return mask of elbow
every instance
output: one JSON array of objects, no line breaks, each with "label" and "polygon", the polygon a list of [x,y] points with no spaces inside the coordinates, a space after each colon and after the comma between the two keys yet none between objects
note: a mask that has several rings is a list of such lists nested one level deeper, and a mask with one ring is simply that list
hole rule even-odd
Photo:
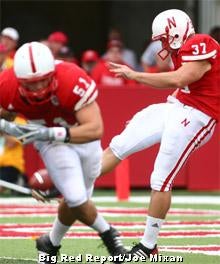
[{"label": "elbow", "polygon": [[174,88],[182,88],[190,84],[191,83],[196,81],[200,79],[201,77],[200,73],[191,72],[190,74],[184,74],[184,73],[180,71],[181,72],[176,71],[174,75],[172,77],[170,81],[171,81],[171,87]]},{"label": "elbow", "polygon": [[104,129],[103,126],[99,125],[101,126],[96,126],[98,127],[94,128],[93,136],[93,140],[96,140],[101,139],[104,133]]},{"label": "elbow", "polygon": [[171,80],[170,85],[171,88],[180,88],[185,86],[186,85],[188,84],[180,77],[182,76],[177,76]]},{"label": "elbow", "polygon": [[104,132],[103,129],[98,129],[96,132],[96,139],[101,139],[103,135]]}]

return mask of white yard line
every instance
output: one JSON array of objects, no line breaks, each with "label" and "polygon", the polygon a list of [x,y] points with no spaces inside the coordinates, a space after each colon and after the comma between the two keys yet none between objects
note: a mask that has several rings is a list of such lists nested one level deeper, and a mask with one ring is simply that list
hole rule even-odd
[{"label": "white yard line", "polygon": [[[7,231],[26,232],[43,232],[50,231],[52,226],[48,227],[11,227],[13,228],[8,227],[4,227],[3,230],[7,229]],[[198,228],[198,225],[182,225],[176,226],[169,225],[162,227],[162,229],[160,230],[170,232],[171,230],[180,229],[181,227],[181,231],[186,231],[189,229],[182,229],[185,228],[189,228],[196,227]],[[145,226],[143,223],[143,225],[123,226],[115,224],[114,227],[119,229],[122,230],[144,230]],[[69,230],[70,231],[91,231],[91,228],[86,226],[79,226],[81,227],[76,226],[72,226]],[[216,227],[220,227],[220,225],[215,225],[215,229],[209,229],[214,227],[212,226],[214,225],[206,225],[205,228],[202,229],[196,229],[196,231],[215,231],[220,229],[216,229]],[[199,226],[200,228],[201,226],[201,225]]]},{"label": "white yard line", "polygon": [[[196,254],[202,254],[207,255],[220,256],[220,250],[213,250],[212,247],[219,247],[219,245],[191,245],[187,246],[187,245],[185,246],[163,246],[159,247],[159,251],[162,252],[177,252],[189,254],[193,253]],[[3,256],[0,256],[0,260],[3,259],[7,260],[32,261],[37,261],[37,259],[25,258],[19,258]],[[207,248],[206,247],[211,249],[209,250],[202,250],[203,248]],[[57,262],[60,263],[60,261]],[[200,247],[201,249],[199,249]],[[195,249],[196,248],[198,249]]]},{"label": "white yard line", "polygon": [[[98,239],[99,241],[99,237],[93,236],[76,236],[78,235],[73,236],[69,236],[67,235],[64,239]],[[0,236],[0,240],[3,239],[3,240],[7,239],[11,240],[16,239],[33,239],[33,236],[25,236],[8,237]],[[193,237],[200,238],[211,238],[209,237],[217,238],[219,237],[220,239],[220,235],[218,235],[214,234],[216,235],[198,235]],[[182,235],[179,236],[177,235],[173,236],[168,236],[170,237],[165,236],[159,238],[161,239],[174,239],[178,238],[182,239],[183,237]],[[122,237],[123,240],[128,239],[134,239],[142,237],[140,235],[134,236],[133,235],[131,236]],[[186,237],[188,238],[192,238],[192,236],[185,236],[184,234],[184,238]]]},{"label": "white yard line", "polygon": [[[199,196],[193,195],[181,195],[175,196],[175,194],[172,198],[172,203],[175,204],[220,204],[220,196],[204,195],[197,195]],[[23,198],[19,197],[21,198],[0,198],[0,204],[38,204],[40,203],[31,198]],[[98,197],[93,197],[93,201],[96,202],[118,202],[117,197],[113,196],[100,196]],[[130,203],[131,202],[138,203],[149,203],[150,199],[150,196],[133,196],[129,198]],[[53,204],[57,204],[56,200],[51,202]]]},{"label": "white yard line", "polygon": [[[32,204],[32,205],[24,203],[22,204],[1,204],[0,200],[0,217],[4,218],[7,217],[32,217],[36,216],[40,217],[51,216],[56,215],[57,211],[57,205],[51,204]],[[140,217],[145,217],[148,211],[144,208],[129,208],[121,206],[108,207],[98,206],[98,210],[105,216],[114,217],[119,217],[126,216],[127,218]],[[168,215],[177,216],[181,215],[184,216],[220,216],[220,210],[200,209],[194,209],[186,208],[188,209],[178,208],[171,208]]]},{"label": "white yard line", "polygon": [[0,256],[0,261],[1,259],[8,260],[16,260],[23,261],[21,260],[28,261],[37,261],[37,259],[22,258],[9,257],[5,256]]},{"label": "white yard line", "polygon": [[[41,214],[37,213],[21,214],[17,213],[5,214],[1,214],[0,212],[0,218],[6,218],[15,217],[19,218],[24,217],[53,217],[57,214],[55,213],[45,213]],[[138,213],[132,214],[132,212],[129,214],[128,215],[119,213],[103,213],[102,211],[102,216],[114,218],[122,217],[126,217],[128,220],[133,218],[142,217],[146,217],[147,213]],[[194,217],[198,217],[200,216],[197,214],[191,213],[185,214],[177,213],[173,213],[168,215],[173,217],[175,216]],[[217,213],[215,214],[207,212],[208,213],[203,213],[200,217],[208,217],[212,216],[215,217],[219,217],[220,213]]]}]

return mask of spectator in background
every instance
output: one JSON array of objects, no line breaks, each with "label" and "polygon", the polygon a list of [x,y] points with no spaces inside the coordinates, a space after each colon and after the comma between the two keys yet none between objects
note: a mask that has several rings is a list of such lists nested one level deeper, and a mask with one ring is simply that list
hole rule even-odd
[{"label": "spectator in background", "polygon": [[167,58],[163,59],[162,59],[157,55],[159,54],[155,54],[155,64],[154,66],[150,66],[147,68],[147,72],[152,73],[166,72],[171,70],[171,63],[169,55]]},{"label": "spectator in background", "polygon": [[5,46],[3,46],[5,45],[0,43],[0,71],[1,71],[8,68],[12,67],[12,63],[11,65],[7,65],[6,61],[7,55],[7,51]]},{"label": "spectator in background", "polygon": [[63,46],[60,50],[57,55],[57,59],[59,59],[65,61],[74,63],[78,65],[79,63],[76,57],[75,57],[73,52],[70,47],[66,46]]},{"label": "spectator in background", "polygon": [[40,39],[39,42],[49,47],[49,44],[48,39]]},{"label": "spectator in background", "polygon": [[13,61],[14,55],[16,51],[18,44],[19,38],[19,34],[17,30],[11,27],[7,27],[1,31],[0,41],[1,45],[2,43],[6,49],[6,56],[4,64],[5,64],[5,68],[9,68],[13,66]]},{"label": "spectator in background", "polygon": [[81,67],[87,72],[90,76],[91,72],[99,60],[100,59],[99,56],[98,52],[94,50],[87,50],[83,52],[81,59]]},{"label": "spectator in background", "polygon": [[66,34],[60,31],[58,31],[51,33],[48,37],[47,42],[48,40],[48,46],[51,50],[55,58],[57,58],[59,53],[60,53],[62,48],[67,45],[68,41],[68,38]]},{"label": "spectator in background", "polygon": [[118,40],[112,40],[108,42],[107,46],[107,50],[105,55],[104,58],[99,60],[99,61],[93,69],[91,73],[91,77],[93,78],[97,85],[106,86],[114,86],[116,87],[125,85],[129,84],[133,84],[136,82],[129,80],[125,79],[121,77],[115,79],[115,75],[109,71],[108,62],[113,62],[122,64],[126,64],[123,60],[123,43]]},{"label": "spectator in background", "polygon": [[213,37],[219,44],[220,42],[220,26],[215,26],[210,29],[210,33],[209,33],[211,37]]},{"label": "spectator in background", "polygon": [[[21,143],[16,138],[3,133],[1,133],[0,136],[0,179],[6,181],[13,183],[18,183],[18,181],[20,181],[26,184],[27,181],[24,173],[25,167],[25,163],[23,155],[23,147]],[[24,119],[20,118],[21,117],[16,117],[15,122],[20,124],[25,123]],[[4,187],[0,187],[0,192],[4,191]]]},{"label": "spectator in background", "polygon": [[158,55],[159,51],[162,49],[161,42],[159,41],[152,41],[147,47],[141,57],[141,64],[144,72],[158,72],[169,71],[171,68],[171,63],[170,56],[165,59],[166,60],[161,60],[159,56]]},{"label": "spectator in background", "polygon": [[128,65],[134,69],[137,69],[138,66],[136,53],[132,50],[124,46],[124,42],[120,30],[116,28],[113,28],[109,31],[108,36],[108,41],[115,40],[117,40],[123,43],[122,50],[122,57],[124,62]]}]

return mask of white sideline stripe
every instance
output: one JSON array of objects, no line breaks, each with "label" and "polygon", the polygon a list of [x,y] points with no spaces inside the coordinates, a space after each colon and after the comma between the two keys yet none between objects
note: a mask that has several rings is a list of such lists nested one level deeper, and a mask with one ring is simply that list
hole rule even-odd
[{"label": "white sideline stripe", "polygon": [[[186,249],[178,249],[178,247],[182,248],[183,246],[165,246],[160,247],[160,251],[165,252],[173,252],[190,253],[198,254],[211,255],[220,256],[220,251],[218,252],[212,250],[208,251],[192,250],[187,249],[187,246],[188,247],[204,247],[207,245],[188,245],[184,246]],[[4,256],[0,256],[0,259],[11,260],[18,260],[33,261],[37,261],[37,259],[22,258],[8,257]],[[206,247],[215,247],[220,245],[209,245]],[[176,249],[172,249],[172,247],[176,247]],[[58,263],[60,263],[59,260]]]},{"label": "white sideline stripe", "polygon": [[[193,236],[187,235],[184,234],[184,239],[187,238],[209,238],[211,237],[216,238],[220,237],[220,234],[216,234],[200,235]],[[68,236],[68,234],[64,239],[98,239],[99,241],[99,237],[93,236]],[[22,236],[10,237],[0,236],[0,240],[3,239],[3,240],[12,239],[33,239],[33,236]],[[183,238],[183,235],[170,235],[169,237],[167,236],[161,236],[160,239],[168,239]],[[123,240],[128,239],[135,239],[139,237],[140,236],[136,236],[132,235],[131,236],[121,237]]]},{"label": "white sideline stripe", "polygon": [[[51,230],[51,226],[49,227],[10,227],[12,228],[6,226],[6,227],[3,228],[3,230],[21,232],[39,232],[43,231],[46,232]],[[175,232],[177,228],[181,228],[181,231],[186,232],[190,232],[191,230],[187,229],[189,228],[198,227],[196,228],[201,227],[201,225],[179,225],[175,226],[169,225],[167,225],[162,227],[161,231],[166,232]],[[145,225],[124,226],[114,224],[114,227],[119,229],[122,230],[143,230],[145,229]],[[78,227],[79,226],[74,226],[70,228],[69,231],[80,231],[78,232],[87,231],[91,231],[91,228],[86,226]],[[196,229],[197,232],[204,231],[220,231],[219,229],[209,229],[214,227],[211,224],[210,225],[202,226],[203,227],[205,228],[201,229]],[[216,225],[215,223],[215,228],[220,227],[220,224]],[[188,228],[186,229],[182,229],[184,228]]]},{"label": "white sideline stripe", "polygon": [[[199,250],[195,250],[189,249],[193,247],[201,248],[205,247],[209,248],[214,247],[219,247],[219,245],[186,245],[184,246],[165,246],[159,247],[160,249],[158,250],[165,252],[173,252],[190,253],[198,254],[211,255],[220,256],[220,251],[217,252],[212,250],[208,251],[204,250],[205,251]],[[174,247],[177,249],[172,249],[172,247]],[[182,247],[185,247],[185,249],[182,249]],[[177,248],[179,247],[180,249]]]},{"label": "white sideline stripe", "polygon": [[[18,208],[1,208],[1,204],[0,207],[0,211],[2,214],[5,213],[17,213],[21,214],[21,212],[30,213],[35,213],[39,214],[41,213],[50,214],[57,213],[57,206],[50,205],[46,205],[42,204],[35,207],[33,206],[32,208],[23,206],[24,207]],[[97,209],[103,213],[114,214],[121,214],[121,215],[129,213],[144,214],[148,211],[144,208],[130,208],[121,206],[119,207],[109,207],[97,206]],[[200,209],[186,208],[188,209],[180,208],[171,208],[169,211],[170,214],[181,214],[190,213],[197,214],[195,213],[206,214],[219,214],[220,210],[208,209]]]},{"label": "white sideline stripe", "polygon": [[17,260],[21,261],[19,260],[30,261],[37,261],[37,259],[22,258],[8,257],[4,256],[0,256],[0,259],[11,260]]},{"label": "white sideline stripe", "polygon": [[[183,196],[185,195],[181,195],[175,196],[175,194],[172,198],[172,203],[175,204],[220,204],[220,196],[214,195],[216,196],[209,195],[199,196],[189,195]],[[21,198],[0,198],[0,203],[3,204],[34,204],[39,205],[39,202],[38,202],[32,198],[25,198],[19,197]],[[95,202],[118,202],[118,201],[117,197],[113,196],[101,196],[97,197],[93,197],[92,200]],[[130,197],[128,201],[136,203],[149,203],[150,199],[150,196],[136,196],[134,197]],[[52,200],[50,204],[57,204],[57,202]]]},{"label": "white sideline stripe", "polygon": [[187,253],[200,254],[207,255],[220,256],[220,252],[210,251],[205,251],[195,250],[191,250],[175,249],[162,249],[159,251],[168,252],[174,252]]},{"label": "white sideline stripe", "polygon": [[[1,214],[0,212],[0,216],[1,218],[12,217],[19,217],[17,218],[26,217],[51,217],[56,215],[57,213],[55,212],[53,213],[49,213],[37,214],[31,213],[33,214],[21,214],[17,213],[9,214]],[[146,217],[146,213],[138,213],[132,214],[132,211],[131,213],[126,215],[121,213],[107,213],[101,212],[102,216],[110,217],[113,218],[124,217],[126,216],[127,218],[140,217]],[[198,217],[200,216],[192,213],[189,213],[185,215],[180,213],[175,213],[177,214],[171,214],[171,216],[177,216]],[[202,214],[202,217],[211,216],[217,217],[219,214],[211,214],[207,212]],[[218,212],[220,213],[220,211]]]},{"label": "white sideline stripe", "polygon": [[[12,231],[14,231],[18,233],[29,232],[29,233],[34,232],[39,232],[44,231],[51,230],[51,227],[22,227],[18,228],[12,227],[14,228],[3,228],[3,232],[5,229],[7,232]],[[75,227],[68,230],[71,231],[77,230],[77,233],[75,233],[80,235],[83,232],[87,231],[88,233],[92,232],[90,228],[88,227]],[[119,227],[116,225],[113,226],[120,229],[121,230],[131,230],[135,229],[134,233],[136,230],[137,229],[144,229],[145,226],[139,226],[123,227]],[[220,235],[219,232],[220,230],[218,229],[197,229],[196,228],[196,232],[218,232],[216,235]],[[161,231],[163,234],[170,233],[174,234],[180,232],[179,230],[170,230],[172,228],[168,227],[170,228],[168,231],[167,228],[162,228]],[[187,229],[181,229],[181,232],[185,232],[185,234],[190,234],[195,231],[194,229],[191,230]]]}]

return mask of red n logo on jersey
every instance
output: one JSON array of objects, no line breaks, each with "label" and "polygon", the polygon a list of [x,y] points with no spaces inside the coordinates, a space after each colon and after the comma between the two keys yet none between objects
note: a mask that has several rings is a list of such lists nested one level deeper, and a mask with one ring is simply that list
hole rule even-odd
[{"label": "red n logo on jersey", "polygon": [[173,27],[171,26],[176,27],[176,22],[174,17],[170,18],[167,18],[168,26],[171,30],[171,28]]},{"label": "red n logo on jersey", "polygon": [[185,127],[191,122],[186,119],[188,118],[186,118],[180,123],[183,124]]}]

